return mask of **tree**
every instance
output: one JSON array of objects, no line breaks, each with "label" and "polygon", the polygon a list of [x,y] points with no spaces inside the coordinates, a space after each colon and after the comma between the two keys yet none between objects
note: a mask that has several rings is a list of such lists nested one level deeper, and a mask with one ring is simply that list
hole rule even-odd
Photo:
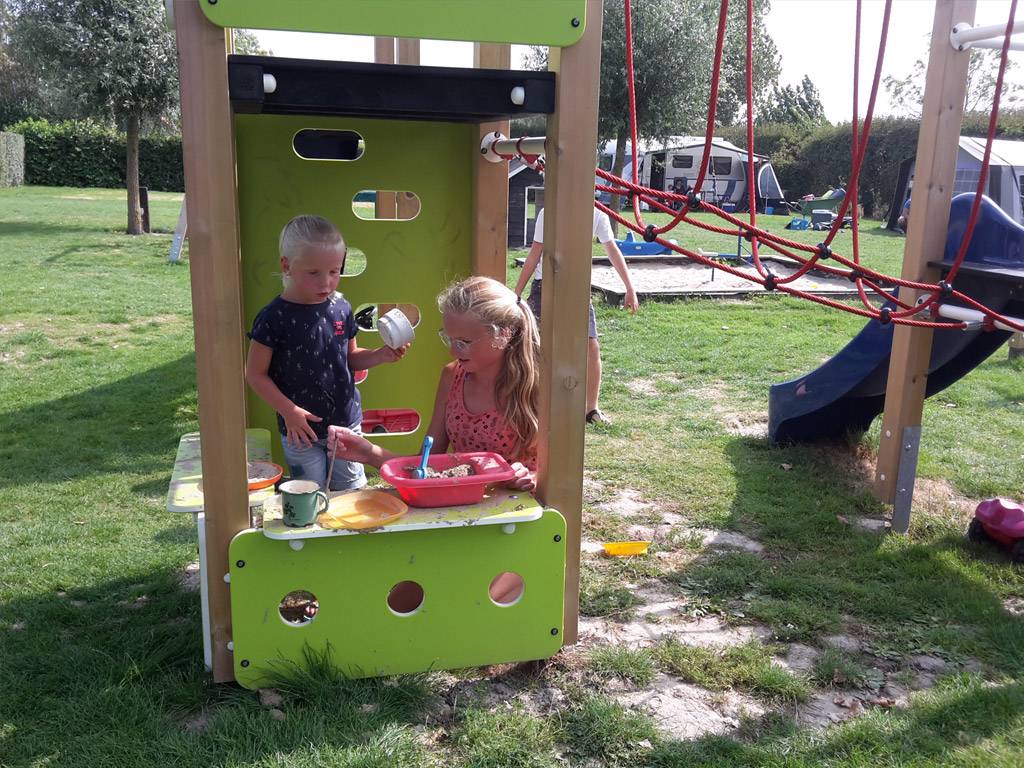
[{"label": "tree", "polygon": [[[964,107],[965,112],[988,111],[993,102],[1001,52],[991,49],[975,49],[970,50]],[[883,84],[889,95],[895,114],[899,116],[920,117],[923,100],[926,66],[922,59],[918,59],[908,74],[902,78],[887,76],[883,78]],[[1000,103],[1000,110],[1018,108],[1024,99],[1024,86],[1010,83],[1008,77],[1004,77],[1004,85]],[[1010,54],[1005,73],[1009,76],[1019,66]]]},{"label": "tree", "polygon": [[798,86],[787,85],[781,88],[773,85],[771,96],[761,108],[756,110],[758,124],[786,124],[804,127],[811,127],[828,124],[817,89],[806,74]]},{"label": "tree", "polygon": [[174,35],[164,25],[164,4],[159,0],[14,0],[16,46],[21,61],[34,69],[43,80],[68,95],[81,115],[115,121],[126,133],[126,178],[129,234],[140,234],[142,230],[141,211],[139,207],[139,136],[143,120],[157,119],[174,104],[177,94],[177,72]]},{"label": "tree", "polygon": [[233,52],[240,55],[272,56],[272,51],[263,48],[259,39],[255,33],[247,29],[235,28],[231,29]]},{"label": "tree", "polygon": [[[746,2],[732,2],[729,9],[718,103],[716,111],[716,122],[723,126],[731,125],[746,113]],[[763,20],[770,10],[770,0],[755,0],[753,26],[753,86],[755,115],[759,113],[770,86],[774,86],[780,73],[780,56],[774,41],[768,33]]]},{"label": "tree", "polygon": [[[652,141],[683,133],[704,133],[719,5],[701,0],[633,0],[632,12],[638,140]],[[601,142],[615,139],[617,143],[611,172],[620,177],[625,165],[625,153],[630,134],[625,49],[624,0],[610,0],[604,4],[598,131]],[[739,12],[730,12],[716,120],[721,125],[732,121],[745,99],[745,3]],[[759,21],[768,10],[770,0],[755,0],[757,39],[755,54],[755,87],[761,89],[778,74],[778,57],[774,44]],[[534,48],[527,59],[527,67],[538,68],[546,67],[546,48]]]}]

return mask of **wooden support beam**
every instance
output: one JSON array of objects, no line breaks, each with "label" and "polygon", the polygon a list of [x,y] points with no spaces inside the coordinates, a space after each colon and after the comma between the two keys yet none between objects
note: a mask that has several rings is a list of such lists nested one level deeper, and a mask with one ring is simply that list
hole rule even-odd
[{"label": "wooden support beam", "polygon": [[541,346],[543,358],[541,391],[538,496],[543,503],[558,510],[567,520],[564,642],[573,644],[577,638],[586,384],[587,376],[587,310],[590,299],[591,251],[603,8],[600,0],[587,0],[586,30],[581,40],[569,48],[550,50],[549,68],[556,73],[556,113],[548,120],[546,166],[546,210],[544,240]]},{"label": "wooden support beam", "polygon": [[[396,215],[398,219],[407,220],[414,218],[419,213],[419,202],[412,190],[396,190]],[[400,38],[397,41],[397,49],[398,63],[406,65],[420,65],[420,39]]]},{"label": "wooden support beam", "polygon": [[175,0],[174,13],[177,37],[184,164],[190,248],[190,263],[202,456],[207,561],[205,574],[209,592],[213,675],[216,682],[233,680],[233,659],[226,645],[231,639],[230,593],[222,577],[228,572],[228,545],[235,534],[249,525],[246,463],[244,365],[239,239],[232,118],[228,97],[225,30],[208,23],[196,0]]},{"label": "wooden support beam", "polygon": [[[397,219],[397,198],[394,191],[386,193],[377,189],[375,203],[375,219]],[[396,64],[396,39],[392,37],[375,37],[374,56],[375,63],[384,64]]]},{"label": "wooden support beam", "polygon": [[419,65],[420,61],[420,40],[416,38],[397,38],[397,64]]},{"label": "wooden support beam", "polygon": [[374,59],[375,63],[388,64],[395,64],[395,37],[375,37],[374,54]]},{"label": "wooden support beam", "polygon": [[[477,157],[474,168],[474,223],[473,274],[489,276],[505,284],[507,275],[508,209],[508,162],[493,163]],[[474,67],[490,69],[509,69],[511,64],[511,46],[507,44],[490,44],[474,43]],[[510,132],[510,121],[483,122],[480,126],[480,138],[495,132],[508,136]]]},{"label": "wooden support beam", "polygon": [[[902,277],[909,280],[935,282],[940,275],[928,265],[929,260],[942,260],[947,229],[963,113],[969,51],[958,52],[949,43],[949,34],[954,24],[974,21],[976,0],[940,0],[936,3],[917,151],[911,213],[905,248]],[[892,530],[905,533],[909,526],[910,501],[913,491],[917,450],[933,334],[930,329],[897,326],[894,330],[874,490],[877,499],[895,504]],[[919,292],[900,288],[900,298],[911,303],[918,301]]]}]

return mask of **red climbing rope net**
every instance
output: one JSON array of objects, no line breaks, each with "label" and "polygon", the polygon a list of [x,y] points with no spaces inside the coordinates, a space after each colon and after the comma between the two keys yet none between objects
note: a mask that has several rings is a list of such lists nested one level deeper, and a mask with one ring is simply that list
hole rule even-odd
[{"label": "red climbing rope net", "polygon": [[[632,220],[597,200],[595,206],[629,229],[689,259],[763,286],[767,291],[777,291],[829,307],[888,323],[927,328],[966,329],[968,322],[940,320],[938,306],[951,298],[983,314],[982,329],[993,330],[997,321],[1017,331],[1024,331],[1023,325],[992,310],[951,286],[964,261],[979,214],[982,196],[986,184],[1017,0],[1011,0],[1000,60],[981,171],[974,200],[958,251],[944,280],[936,284],[902,279],[873,270],[861,264],[858,231],[858,182],[867,149],[885,52],[892,2],[886,0],[873,79],[862,125],[859,116],[859,77],[862,0],[857,0],[855,28],[851,170],[845,194],[835,219],[823,241],[816,246],[798,242],[757,226],[755,184],[748,184],[749,213],[747,222],[702,199],[699,193],[708,170],[714,129],[729,0],[721,0],[702,160],[690,193],[673,193],[646,187],[598,168],[596,175],[606,183],[594,185],[596,190],[632,198]],[[755,274],[723,263],[661,237],[682,223],[719,234],[745,238],[749,243]],[[796,288],[792,283],[812,269],[847,279],[856,285],[861,306],[835,300]],[[755,0],[746,0],[746,123],[748,168],[754,169],[753,21]],[[638,169],[638,134],[635,96],[631,0],[625,0],[626,59],[632,167]],[[798,263],[798,269],[786,276],[775,275],[761,260],[761,245]],[[849,210],[852,216],[851,259],[839,254],[831,246]],[[672,216],[667,224],[656,226],[644,222],[642,207]],[[914,305],[891,294],[886,286],[912,289],[922,295]],[[693,217],[696,212],[712,213],[721,223]],[[870,294],[893,306],[876,306]]]}]

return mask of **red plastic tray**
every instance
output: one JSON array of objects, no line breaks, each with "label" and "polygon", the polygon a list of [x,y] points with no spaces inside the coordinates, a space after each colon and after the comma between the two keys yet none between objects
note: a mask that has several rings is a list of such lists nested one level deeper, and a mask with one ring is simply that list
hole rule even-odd
[{"label": "red plastic tray", "polygon": [[414,431],[419,427],[420,419],[418,412],[412,409],[373,409],[364,411],[361,427],[364,434],[399,433],[406,433]]},{"label": "red plastic tray", "polygon": [[467,477],[424,479],[411,479],[406,467],[419,467],[420,456],[399,457],[384,462],[381,467],[381,477],[396,488],[402,499],[411,506],[429,508],[475,504],[482,500],[486,487],[493,484],[506,482],[515,478],[515,470],[498,454],[487,452],[469,452],[431,455],[428,460],[428,467],[440,472],[459,464],[469,463],[476,473]]}]

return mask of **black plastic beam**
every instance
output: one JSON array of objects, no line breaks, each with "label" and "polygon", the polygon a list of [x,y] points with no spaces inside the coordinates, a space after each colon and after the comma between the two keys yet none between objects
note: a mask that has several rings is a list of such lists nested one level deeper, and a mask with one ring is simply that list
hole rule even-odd
[{"label": "black plastic beam", "polygon": [[[555,73],[539,71],[519,71],[337,62],[269,57],[231,55],[229,59],[229,93],[234,112],[242,113],[338,115],[459,122],[483,122],[533,114],[551,114],[554,110]],[[277,88],[271,93],[264,93],[264,75],[273,75]],[[524,89],[523,105],[513,103],[511,93],[517,85]]]}]

